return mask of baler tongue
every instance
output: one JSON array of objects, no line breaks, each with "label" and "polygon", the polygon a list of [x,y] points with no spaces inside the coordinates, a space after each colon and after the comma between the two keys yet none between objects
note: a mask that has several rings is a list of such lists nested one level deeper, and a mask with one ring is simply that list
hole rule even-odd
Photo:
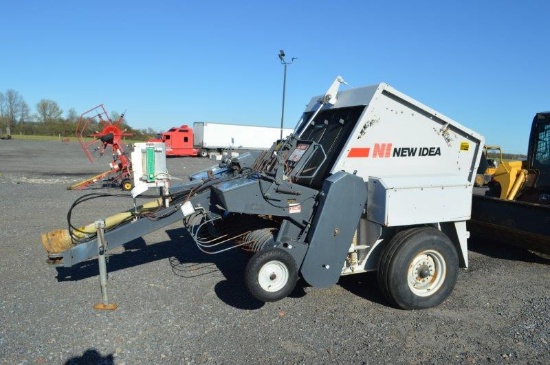
[{"label": "baler tongue", "polygon": [[[78,245],[78,240],[85,241],[95,236],[97,232],[96,223],[92,223],[85,226],[78,227],[71,232],[67,229],[58,229],[41,235],[41,241],[48,254],[49,259],[48,263],[55,264],[61,263],[62,254],[76,245]],[[155,199],[137,207],[135,211],[133,209],[110,216],[105,219],[105,228],[111,228],[131,220],[136,211],[142,213],[158,209],[162,204],[161,199]]]}]

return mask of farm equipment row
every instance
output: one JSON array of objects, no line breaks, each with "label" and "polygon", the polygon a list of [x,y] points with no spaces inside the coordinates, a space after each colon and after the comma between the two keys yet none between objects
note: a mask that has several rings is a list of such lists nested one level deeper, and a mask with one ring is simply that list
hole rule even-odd
[{"label": "farm equipment row", "polygon": [[385,84],[338,91],[343,78],[338,77],[324,95],[312,98],[292,134],[287,138],[274,142],[269,150],[256,153],[245,153],[191,176],[189,183],[172,186],[163,161],[162,144],[135,144],[131,157],[134,167],[132,196],[136,197],[152,186],[160,186],[158,199],[87,226],[56,230],[42,235],[42,241],[51,264],[68,267],[97,256],[101,258],[105,251],[181,220],[200,249],[208,253],[220,253],[239,246],[252,253],[245,270],[244,284],[253,296],[262,301],[277,301],[289,295],[300,277],[314,287],[324,288],[337,283],[340,276],[377,271],[379,287],[390,303],[399,308],[418,309],[436,306],[447,298],[455,286],[459,267],[468,267],[466,220],[470,219],[472,191],[484,144],[482,136]]},{"label": "farm equipment row", "polygon": [[83,113],[78,120],[75,134],[85,154],[90,162],[94,162],[98,155],[103,156],[108,149],[111,149],[112,155],[112,160],[109,164],[110,169],[97,175],[78,182],[68,187],[69,190],[78,190],[85,189],[94,184],[108,182],[110,185],[119,186],[125,191],[129,191],[133,188],[131,163],[124,150],[122,141],[125,136],[132,136],[121,128],[123,127],[124,113],[113,123],[103,105],[99,105]]}]

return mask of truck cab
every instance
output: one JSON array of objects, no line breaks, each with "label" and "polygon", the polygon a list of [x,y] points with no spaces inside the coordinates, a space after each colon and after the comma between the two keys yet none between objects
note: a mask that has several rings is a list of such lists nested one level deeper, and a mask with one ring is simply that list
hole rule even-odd
[{"label": "truck cab", "polygon": [[199,153],[199,149],[194,148],[194,136],[193,131],[188,125],[183,125],[179,127],[174,127],[160,134],[160,141],[165,143],[167,156],[197,156]]},{"label": "truck cab", "polygon": [[550,190],[550,112],[537,113],[533,120],[532,125],[529,143],[528,156],[528,168],[536,171],[536,178],[533,184],[533,188],[544,191],[548,193]]}]

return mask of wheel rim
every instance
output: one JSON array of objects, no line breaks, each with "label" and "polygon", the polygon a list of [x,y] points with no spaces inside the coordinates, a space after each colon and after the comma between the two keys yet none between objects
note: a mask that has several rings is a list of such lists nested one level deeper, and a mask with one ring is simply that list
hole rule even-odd
[{"label": "wheel rim", "polygon": [[124,190],[130,190],[131,188],[131,183],[129,182],[125,182],[123,186]]},{"label": "wheel rim", "polygon": [[439,252],[432,250],[426,250],[417,255],[412,261],[408,270],[408,284],[410,289],[414,294],[422,297],[426,297],[432,295],[440,289],[446,277],[446,266],[444,258]]},{"label": "wheel rim", "polygon": [[272,260],[263,265],[259,272],[258,277],[258,282],[261,288],[267,292],[275,292],[282,289],[285,286],[289,279],[289,273],[288,269],[286,265],[280,261]]}]

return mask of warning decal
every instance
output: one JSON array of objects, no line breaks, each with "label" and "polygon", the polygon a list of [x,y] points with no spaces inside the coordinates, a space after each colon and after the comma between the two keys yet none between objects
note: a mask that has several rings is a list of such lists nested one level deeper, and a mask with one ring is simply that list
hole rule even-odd
[{"label": "warning decal", "polygon": [[289,206],[288,208],[289,214],[294,214],[301,213],[301,206],[298,202],[298,204],[289,204]]}]

